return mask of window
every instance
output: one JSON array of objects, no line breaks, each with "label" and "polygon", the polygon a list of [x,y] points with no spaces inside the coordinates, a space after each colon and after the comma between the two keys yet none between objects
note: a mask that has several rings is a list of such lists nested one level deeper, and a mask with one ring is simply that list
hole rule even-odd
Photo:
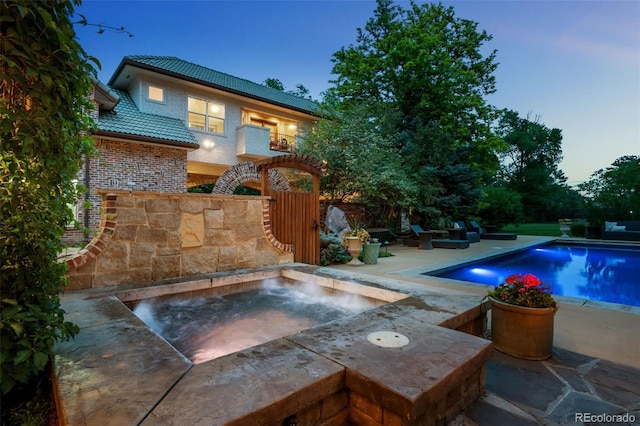
[{"label": "window", "polygon": [[148,85],[148,87],[147,96],[148,100],[159,102],[164,102],[164,88],[156,86],[150,85]]},{"label": "window", "polygon": [[193,97],[188,97],[188,124],[190,128],[202,130],[215,133],[225,133],[225,107],[223,104],[211,101]]}]

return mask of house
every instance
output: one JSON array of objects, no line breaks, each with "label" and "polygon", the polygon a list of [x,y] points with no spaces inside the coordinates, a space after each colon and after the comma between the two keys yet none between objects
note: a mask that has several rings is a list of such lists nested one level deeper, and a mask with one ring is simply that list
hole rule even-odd
[{"label": "house", "polygon": [[[87,242],[99,225],[99,211],[100,197],[95,190],[108,188],[170,192],[187,192],[187,187],[214,182],[232,166],[282,154],[300,143],[301,136],[318,119],[317,104],[313,101],[201,66],[175,57],[163,56],[125,56],[107,84],[95,81],[93,96],[97,127],[94,136],[97,155],[86,160],[77,180],[89,190],[75,212],[80,227],[68,230],[63,241],[68,244]],[[85,200],[93,206],[87,210],[82,209]]]}]

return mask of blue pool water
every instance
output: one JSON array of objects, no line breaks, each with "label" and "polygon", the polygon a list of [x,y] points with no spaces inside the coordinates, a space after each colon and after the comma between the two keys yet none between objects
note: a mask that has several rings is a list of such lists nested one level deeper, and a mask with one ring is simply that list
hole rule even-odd
[{"label": "blue pool water", "polygon": [[600,246],[582,246],[554,244],[525,250],[519,253],[470,265],[438,275],[442,277],[475,283],[495,286],[503,283],[506,277],[515,273],[532,273],[551,286],[553,294],[559,295],[640,307],[640,250],[620,247],[604,248]]}]

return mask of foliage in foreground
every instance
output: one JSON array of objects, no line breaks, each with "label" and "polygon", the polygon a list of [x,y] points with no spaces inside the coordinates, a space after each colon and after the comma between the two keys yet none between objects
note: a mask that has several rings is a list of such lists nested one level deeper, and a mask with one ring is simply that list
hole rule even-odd
[{"label": "foliage in foreground", "polygon": [[45,370],[30,380],[25,384],[19,384],[7,395],[2,397],[2,403],[0,415],[0,423],[4,426],[47,426],[58,424],[56,408],[52,388],[51,375]]},{"label": "foliage in foreground", "polygon": [[78,193],[73,185],[84,154],[90,154],[92,147],[91,137],[87,136],[92,124],[87,112],[92,106],[86,96],[90,93],[94,71],[76,38],[70,18],[79,0],[48,2],[20,2],[1,0],[2,25],[0,36],[0,136],[0,174],[2,181],[0,192],[0,252],[1,314],[0,323],[1,341],[0,360],[2,393],[7,394],[19,383],[25,383],[44,369],[49,362],[55,340],[72,338],[79,330],[77,326],[65,321],[59,295],[66,283],[66,265],[57,262],[56,257],[61,248],[60,238],[73,217],[68,204],[74,204]]}]

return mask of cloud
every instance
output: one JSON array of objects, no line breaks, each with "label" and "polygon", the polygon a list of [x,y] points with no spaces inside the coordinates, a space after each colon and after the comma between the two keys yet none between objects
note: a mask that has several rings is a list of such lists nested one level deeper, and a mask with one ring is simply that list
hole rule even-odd
[{"label": "cloud", "polygon": [[635,65],[636,67],[640,65],[640,46],[632,46],[617,42],[589,39],[583,35],[575,34],[565,34],[558,36],[553,43],[560,48],[571,53],[585,54],[589,57],[608,61],[623,65]]},{"label": "cloud", "polygon": [[611,62],[615,64],[640,66],[640,32],[636,29],[640,28],[640,3],[632,2],[613,2],[580,3],[580,7],[572,8],[573,13],[569,14],[563,31],[553,38],[554,45],[569,53],[582,54],[592,58]]}]

